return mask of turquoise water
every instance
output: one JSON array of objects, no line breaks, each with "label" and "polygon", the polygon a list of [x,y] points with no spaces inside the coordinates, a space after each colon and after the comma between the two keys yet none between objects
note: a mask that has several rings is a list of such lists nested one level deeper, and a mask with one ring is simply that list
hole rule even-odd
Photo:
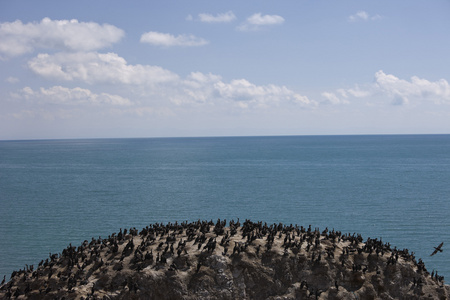
[{"label": "turquoise water", "polygon": [[[425,261],[428,270],[438,270],[440,275],[450,277],[450,135],[382,135],[378,136],[308,136],[134,139],[48,140],[30,141],[0,141],[0,277],[31,264],[36,264],[50,253],[60,252],[71,243],[79,246],[83,240],[118,232],[119,228],[142,228],[151,223],[220,218],[289,223],[361,233],[363,237],[380,238],[399,248],[407,248]],[[433,247],[444,241],[444,251],[430,258]]]}]

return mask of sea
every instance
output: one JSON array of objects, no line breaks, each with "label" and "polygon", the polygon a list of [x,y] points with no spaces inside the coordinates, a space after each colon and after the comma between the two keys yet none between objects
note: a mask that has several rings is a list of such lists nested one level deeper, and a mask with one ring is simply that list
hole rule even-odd
[{"label": "sea", "polygon": [[[12,271],[37,264],[51,253],[59,253],[69,245],[78,246],[85,240],[107,236],[123,228],[143,228],[149,224],[203,220],[247,220],[288,224],[360,234],[364,238],[377,238],[399,249],[406,248],[415,253],[416,259],[422,258],[430,273],[433,269],[450,281],[450,135],[352,135],[348,136],[269,136],[247,137],[157,138],[45,140],[0,141],[0,281],[5,274],[8,281]],[[429,256],[442,241],[443,252]]]}]

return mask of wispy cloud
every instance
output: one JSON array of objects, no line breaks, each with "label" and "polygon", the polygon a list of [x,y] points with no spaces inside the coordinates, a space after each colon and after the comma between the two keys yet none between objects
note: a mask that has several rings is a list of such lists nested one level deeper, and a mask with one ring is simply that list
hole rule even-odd
[{"label": "wispy cloud", "polygon": [[358,11],[358,12],[348,17],[348,21],[350,22],[367,21],[372,21],[380,19],[382,17],[379,15],[372,15],[374,16],[369,15],[366,11]]},{"label": "wispy cloud", "polygon": [[72,88],[68,88],[60,86],[54,86],[48,89],[42,88],[34,90],[29,87],[24,88],[14,95],[14,97],[29,100],[38,101],[42,104],[47,103],[63,105],[102,105],[125,106],[133,105],[131,101],[118,95],[113,95],[106,93],[96,94],[87,89],[79,88],[81,87]]},{"label": "wispy cloud", "polygon": [[11,77],[8,77],[5,81],[12,84],[17,83],[20,81],[18,78],[10,76]]},{"label": "wispy cloud", "polygon": [[208,41],[202,38],[197,37],[193,35],[181,35],[175,36],[171,34],[151,31],[143,34],[140,39],[140,42],[144,43],[148,43],[153,45],[169,47],[174,46],[185,46],[189,47],[196,46],[201,46],[205,45],[209,43]]},{"label": "wispy cloud", "polygon": [[266,26],[280,25],[280,24],[284,23],[285,19],[282,17],[278,15],[263,15],[260,13],[256,13],[251,16],[247,18],[247,19],[244,23],[237,27],[238,30],[243,31],[255,31],[260,29]]},{"label": "wispy cloud", "polygon": [[199,21],[209,23],[226,23],[234,21],[236,18],[235,14],[231,11],[229,11],[225,13],[219,13],[215,15],[204,13],[199,14],[198,17]]},{"label": "wispy cloud", "polygon": [[41,49],[53,49],[69,51],[90,51],[99,49],[110,46],[114,43],[118,42],[124,35],[124,31],[112,25],[106,24],[101,25],[93,22],[80,22],[74,19],[70,20],[52,20],[48,18],[44,18],[40,23],[30,23],[24,24],[19,20],[12,22],[0,23],[0,58],[7,58],[33,52],[36,48]]}]

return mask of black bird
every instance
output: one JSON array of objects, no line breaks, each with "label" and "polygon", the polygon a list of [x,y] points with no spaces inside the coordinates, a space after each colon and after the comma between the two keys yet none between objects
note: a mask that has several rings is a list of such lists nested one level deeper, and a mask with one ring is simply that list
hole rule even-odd
[{"label": "black bird", "polygon": [[440,252],[444,251],[441,249],[443,245],[443,241],[438,247],[434,247],[435,250],[433,252],[430,256],[432,256],[439,252]]}]

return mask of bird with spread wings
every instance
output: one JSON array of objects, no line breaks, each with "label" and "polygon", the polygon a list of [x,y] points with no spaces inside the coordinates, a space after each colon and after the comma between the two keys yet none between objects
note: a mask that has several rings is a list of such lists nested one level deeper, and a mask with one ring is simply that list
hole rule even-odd
[{"label": "bird with spread wings", "polygon": [[444,251],[441,249],[444,243],[443,242],[436,247],[434,247],[435,250],[433,252],[430,256],[432,256],[439,252],[440,252]]}]

